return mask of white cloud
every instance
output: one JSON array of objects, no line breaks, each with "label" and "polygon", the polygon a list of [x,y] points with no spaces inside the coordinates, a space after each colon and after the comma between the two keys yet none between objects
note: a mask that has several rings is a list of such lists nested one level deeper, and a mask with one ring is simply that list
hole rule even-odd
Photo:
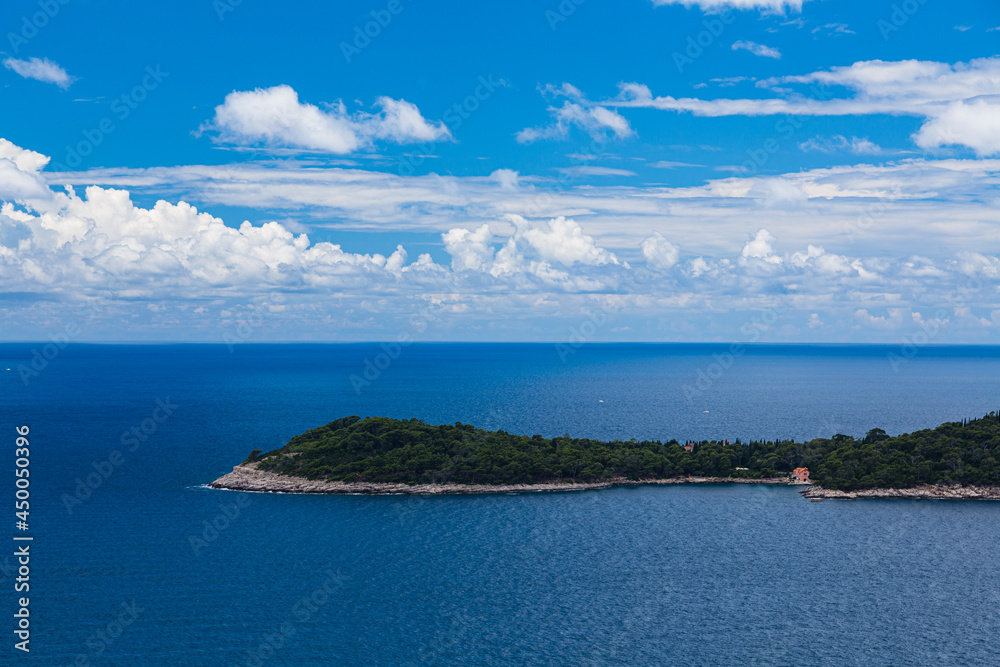
[{"label": "white cloud", "polygon": [[905,310],[901,308],[889,308],[886,315],[874,315],[869,313],[867,309],[858,309],[854,314],[855,318],[866,326],[881,329],[888,329],[892,330],[897,329],[904,323]]},{"label": "white cloud", "polygon": [[808,202],[809,194],[802,184],[793,179],[782,177],[773,178],[766,177],[755,180],[753,186],[747,191],[746,196],[756,198],[762,206],[767,209],[779,208],[788,209],[798,209]]},{"label": "white cloud", "polygon": [[[235,228],[181,200],[175,204],[161,200],[149,209],[135,205],[129,191],[89,186],[82,197],[69,185],[65,192],[53,192],[44,185],[16,207],[9,193],[17,179],[4,179],[4,203],[0,209],[0,282],[13,291],[63,294],[68,298],[86,298],[107,289],[112,279],[119,293],[147,300],[204,298],[279,289],[295,293],[359,290],[364,293],[399,292],[417,294],[430,288],[462,291],[503,284],[518,291],[553,290],[586,291],[608,288],[615,276],[604,269],[623,270],[614,254],[604,249],[573,220],[561,216],[536,225],[519,216],[508,216],[515,228],[498,254],[494,252],[494,236],[486,223],[475,229],[451,228],[440,237],[452,260],[451,272],[423,254],[411,264],[402,245],[390,255],[350,253],[330,242],[312,243],[306,234],[295,234],[274,220],[256,226],[246,221]],[[21,175],[24,182],[35,185],[47,158],[0,140],[0,169]],[[476,281],[464,284],[464,274],[482,274]]]},{"label": "white cloud", "polygon": [[882,148],[867,138],[860,138],[853,136],[848,138],[843,135],[834,135],[830,137],[814,137],[798,144],[801,151],[817,151],[825,153],[846,152],[862,155],[867,154],[875,155],[883,152]]},{"label": "white cloud", "polygon": [[967,103],[962,101],[952,103],[924,125],[914,136],[915,143],[923,148],[930,149],[947,145],[961,145],[973,148],[977,155],[983,156],[1000,154],[1000,104],[991,102],[984,99],[979,99]]},{"label": "white cloud", "polygon": [[810,244],[807,248],[805,253],[799,252],[793,253],[789,259],[792,266],[810,269],[819,273],[828,275],[849,274],[854,271],[851,266],[850,259],[845,256],[827,253],[824,249]]},{"label": "white cloud", "polygon": [[740,254],[747,233],[764,227],[794,249],[811,243],[842,254],[881,254],[893,256],[925,253],[928,246],[939,253],[994,247],[999,243],[1000,207],[995,203],[1000,186],[1000,160],[908,160],[875,165],[862,163],[788,173],[777,177],[725,177],[686,187],[623,185],[552,186],[549,179],[519,173],[516,186],[497,177],[401,176],[375,171],[289,164],[277,167],[273,162],[138,169],[100,169],[47,177],[52,184],[100,185],[132,189],[147,198],[184,199],[205,206],[251,207],[281,218],[293,215],[300,223],[361,232],[394,231],[442,233],[457,227],[472,229],[512,212],[533,218],[574,217],[609,250],[634,253],[646,235],[669,220],[671,240],[695,255]]},{"label": "white cloud", "polygon": [[42,170],[50,161],[49,157],[36,152],[22,148],[5,139],[0,138],[0,159],[10,160],[18,169],[24,172],[32,174],[36,174]]},{"label": "white cloud", "polygon": [[649,166],[655,168],[665,169],[688,168],[704,167],[705,165],[673,161],[663,161],[652,162]]},{"label": "white cloud", "polygon": [[576,263],[587,265],[617,264],[618,260],[613,254],[602,248],[598,247],[593,237],[584,234],[581,226],[573,220],[561,216],[550,220],[545,227],[530,226],[522,216],[511,215],[507,218],[515,225],[516,231],[513,238],[517,240],[524,239],[542,259],[556,261],[567,266]]},{"label": "white cloud", "polygon": [[[619,95],[611,100],[589,103],[608,107],[641,107],[688,113],[705,117],[783,115],[834,116],[883,114],[907,115],[928,119],[916,137],[921,147],[930,148],[953,144],[965,146],[982,155],[998,154],[996,136],[1000,133],[996,99],[1000,98],[1000,56],[953,64],[912,60],[888,62],[878,60],[857,62],[848,67],[836,67],[803,75],[779,77],[758,81],[756,85],[779,95],[772,98],[724,99],[675,98],[670,96],[654,97],[646,86],[636,83],[621,83]],[[837,87],[854,91],[851,97],[835,97]],[[786,86],[814,85],[803,93]],[[977,131],[971,131],[963,124],[967,119]],[[817,84],[828,88],[814,88]]]},{"label": "white cloud", "polygon": [[781,58],[781,54],[778,49],[747,40],[738,40],[732,44],[732,50],[745,50],[757,56],[779,59]]},{"label": "white cloud", "polygon": [[623,169],[603,167],[599,166],[585,166],[576,166],[558,169],[559,172],[565,175],[573,177],[602,176],[636,176],[635,172]]},{"label": "white cloud", "polygon": [[754,238],[746,243],[743,248],[741,254],[741,261],[744,263],[751,259],[756,259],[768,264],[781,264],[782,258],[774,254],[772,243],[777,239],[765,229],[761,228],[755,234]]},{"label": "white cloud", "polygon": [[498,169],[491,173],[490,177],[497,181],[503,190],[510,191],[514,191],[518,188],[519,174],[517,171],[507,169]]},{"label": "white cloud", "polygon": [[970,252],[966,251],[957,253],[957,264],[956,269],[965,276],[974,278],[980,276],[992,279],[1000,279],[1000,260],[995,257],[988,257],[976,252]]},{"label": "white cloud", "polygon": [[602,106],[586,107],[566,100],[561,107],[550,107],[549,112],[555,120],[551,125],[538,128],[525,128],[516,134],[517,142],[525,144],[547,139],[563,140],[567,138],[572,127],[577,127],[585,131],[594,138],[604,137],[609,133],[620,140],[631,136],[635,133],[626,119],[615,111]]},{"label": "white cloud", "polygon": [[[636,331],[639,338],[731,340],[750,314],[774,306],[774,294],[787,295],[789,328],[819,340],[895,340],[916,322],[940,318],[935,309],[956,307],[963,312],[941,326],[940,340],[986,340],[995,333],[1000,259],[979,249],[996,247],[998,214],[987,194],[996,191],[1000,160],[931,162],[913,160],[886,166],[839,167],[768,178],[727,178],[688,188],[567,188],[552,195],[535,189],[545,180],[522,176],[516,188],[505,190],[499,178],[388,177],[359,170],[257,168],[252,165],[121,171],[118,178],[144,182],[140,191],[183,174],[210,190],[223,184],[243,207],[270,201],[305,216],[300,197],[333,196],[353,205],[344,216],[369,215],[345,227],[389,231],[415,224],[435,228],[452,265],[439,265],[426,253],[412,260],[401,245],[390,255],[353,253],[332,242],[316,243],[276,221],[233,226],[169,193],[152,207],[137,206],[130,191],[92,186],[83,194],[71,188],[0,207],[0,280],[5,292],[36,294],[36,299],[0,301],[6,332],[30,332],[37,338],[99,298],[99,313],[87,327],[105,323],[107,335],[154,337],[176,330],[219,341],[220,326],[234,330],[242,318],[265,311],[274,337],[286,339],[319,331],[327,338],[369,339],[410,330],[412,314],[433,306],[436,339],[477,338],[550,339],[598,308],[617,315],[616,331]],[[0,163],[9,171],[43,183],[45,157],[0,141]],[[547,210],[578,211],[578,217],[507,215],[502,211],[527,210],[539,202]],[[655,280],[640,281],[625,258],[635,259],[660,272]],[[669,224],[670,235],[635,236],[635,230]],[[108,172],[56,176],[55,184]],[[678,244],[694,258],[681,262]],[[857,226],[850,238],[842,223]]]},{"label": "white cloud", "polygon": [[692,277],[697,278],[708,272],[710,269],[709,265],[703,257],[698,257],[690,261],[688,271]]},{"label": "white cloud", "polygon": [[835,36],[837,35],[856,34],[856,31],[850,30],[848,25],[843,23],[829,23],[815,28],[811,31],[813,34],[824,31]]},{"label": "white cloud", "polygon": [[442,235],[446,250],[452,258],[451,267],[456,271],[470,270],[477,271],[488,269],[492,262],[494,254],[494,250],[492,246],[493,236],[488,224],[484,224],[475,231],[459,228],[452,229]]},{"label": "white cloud", "polygon": [[679,4],[689,8],[696,5],[705,12],[719,12],[729,9],[751,10],[758,9],[773,13],[782,13],[787,9],[801,11],[802,5],[805,0],[653,0],[654,5],[675,5]]},{"label": "white cloud", "polygon": [[8,58],[3,61],[4,66],[25,78],[32,79],[47,83],[52,83],[63,89],[67,89],[75,79],[68,74],[62,67],[47,58],[41,59],[33,57],[26,60]]},{"label": "white cloud", "polygon": [[659,269],[668,269],[674,266],[679,260],[679,249],[658,232],[654,231],[653,235],[643,240],[641,246],[642,255],[649,264]]},{"label": "white cloud", "polygon": [[626,119],[615,111],[606,107],[593,105],[585,101],[582,93],[572,85],[565,83],[556,88],[550,84],[540,89],[544,96],[568,97],[560,107],[550,106],[547,110],[554,120],[548,126],[521,129],[516,135],[517,142],[526,144],[541,140],[562,140],[567,138],[571,129],[575,127],[586,132],[595,139],[611,135],[618,139],[631,137],[635,133]]},{"label": "white cloud", "polygon": [[[710,81],[717,84],[721,87],[733,87],[739,83],[756,80],[752,77],[742,76],[734,76],[732,77],[719,77],[710,79]],[[700,84],[695,87],[706,87],[706,84]],[[736,44],[733,45],[733,50],[737,50]],[[750,42],[744,42],[740,41],[743,43],[750,44]]]},{"label": "white cloud", "polygon": [[13,201],[24,201],[30,199],[47,197],[49,192],[47,185],[39,173],[49,161],[48,157],[33,151],[20,148],[8,140],[0,138],[0,200]]},{"label": "white cloud", "polygon": [[215,133],[215,141],[243,146],[261,143],[269,147],[299,149],[339,154],[344,154],[371,147],[377,139],[403,144],[451,139],[450,130],[441,122],[428,122],[413,103],[386,97],[377,98],[376,105],[382,110],[374,114],[362,112],[348,113],[345,105],[338,101],[324,110],[314,105],[300,102],[296,91],[286,84],[269,88],[246,91],[235,91],[226,96],[224,103],[216,107],[213,120],[203,125],[199,131]]},{"label": "white cloud", "polygon": [[[273,338],[286,339],[322,333],[323,338],[370,339],[412,330],[412,315],[433,307],[435,339],[478,338],[553,339],[595,310],[616,314],[615,331],[634,331],[639,339],[732,339],[751,314],[775,306],[774,294],[785,294],[790,339],[895,341],[919,322],[941,321],[939,341],[987,341],[996,332],[1000,260],[984,249],[997,247],[1000,219],[995,202],[1000,160],[906,161],[892,165],[837,167],[766,178],[726,178],[687,188],[587,187],[540,191],[544,179],[519,175],[516,187],[504,189],[504,177],[394,177],[360,170],[238,165],[87,172],[46,177],[44,156],[0,140],[1,184],[9,188],[7,174],[34,185],[32,196],[0,206],[0,283],[5,293],[35,294],[36,298],[0,300],[6,335],[42,338],[61,322],[79,321],[82,306],[99,303],[86,327],[106,336],[161,338],[172,333],[215,341],[250,316],[264,318]],[[320,202],[321,219],[344,216],[344,228],[371,230],[436,229],[451,265],[438,264],[426,253],[412,260],[400,245],[390,255],[353,253],[332,242],[314,242],[277,221],[231,225],[178,197],[173,187],[182,180],[243,206],[275,206],[310,221],[308,205]],[[92,186],[55,193],[45,185],[107,178],[134,182],[143,199],[161,198],[153,207],[139,206],[127,189]],[[638,281],[631,258],[659,272],[655,280]],[[669,225],[670,241],[658,234],[636,236],[636,230]],[[957,313],[949,319],[936,314],[942,307]],[[694,259],[680,261],[679,245]],[[503,213],[536,210],[530,217]],[[548,211],[575,211],[574,218]]]}]

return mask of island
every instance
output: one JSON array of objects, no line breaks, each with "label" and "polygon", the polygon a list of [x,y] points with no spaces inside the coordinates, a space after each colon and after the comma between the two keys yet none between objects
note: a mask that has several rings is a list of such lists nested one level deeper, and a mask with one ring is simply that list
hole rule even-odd
[{"label": "island", "polygon": [[715,440],[698,442],[617,440],[604,441],[564,436],[549,438],[480,429],[469,424],[431,425],[419,420],[348,416],[294,437],[283,447],[267,452],[257,449],[229,473],[209,484],[212,488],[264,492],[348,494],[444,494],[567,491],[654,484],[804,484],[803,496],[816,499],[892,498],[945,498],[1000,499],[1000,413],[994,413],[894,437],[876,427],[860,438],[842,434],[800,442],[792,440],[761,441]]}]

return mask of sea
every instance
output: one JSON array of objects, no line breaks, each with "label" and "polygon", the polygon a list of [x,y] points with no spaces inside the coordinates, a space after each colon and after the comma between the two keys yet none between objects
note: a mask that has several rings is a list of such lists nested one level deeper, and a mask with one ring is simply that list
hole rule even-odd
[{"label": "sea", "polygon": [[[880,500],[808,502],[789,486],[650,486],[579,492],[446,496],[315,496],[235,493],[205,487],[256,449],[273,450],[298,433],[347,415],[418,418],[430,423],[460,422],[517,433],[615,439],[806,439],[840,433],[859,436],[878,426],[893,435],[1000,410],[999,347],[620,344],[263,344],[93,345],[74,342],[0,344],[0,507],[8,508],[0,523],[0,585],[4,598],[2,664],[259,666],[273,665],[996,665],[1000,641],[1000,502]],[[30,509],[24,530],[16,526],[16,427],[29,429]],[[19,598],[28,597],[30,656],[15,648]],[[30,543],[29,592],[14,592],[21,574],[14,548]]]}]

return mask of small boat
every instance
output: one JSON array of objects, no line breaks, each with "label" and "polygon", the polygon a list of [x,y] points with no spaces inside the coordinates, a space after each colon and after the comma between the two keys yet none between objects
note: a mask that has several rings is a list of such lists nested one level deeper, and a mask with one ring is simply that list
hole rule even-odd
[{"label": "small boat", "polygon": [[821,498],[810,498],[810,501],[813,502],[821,502],[824,500]]}]

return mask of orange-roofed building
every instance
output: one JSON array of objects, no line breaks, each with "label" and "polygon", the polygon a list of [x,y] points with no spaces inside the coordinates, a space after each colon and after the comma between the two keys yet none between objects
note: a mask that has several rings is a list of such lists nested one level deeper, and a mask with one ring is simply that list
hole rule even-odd
[{"label": "orange-roofed building", "polygon": [[694,447],[694,443],[689,443],[684,445],[684,450],[688,452],[693,452]]},{"label": "orange-roofed building", "polygon": [[802,483],[807,483],[810,481],[809,476],[810,474],[808,468],[802,467],[798,467],[791,472],[792,476],[797,482]]}]

